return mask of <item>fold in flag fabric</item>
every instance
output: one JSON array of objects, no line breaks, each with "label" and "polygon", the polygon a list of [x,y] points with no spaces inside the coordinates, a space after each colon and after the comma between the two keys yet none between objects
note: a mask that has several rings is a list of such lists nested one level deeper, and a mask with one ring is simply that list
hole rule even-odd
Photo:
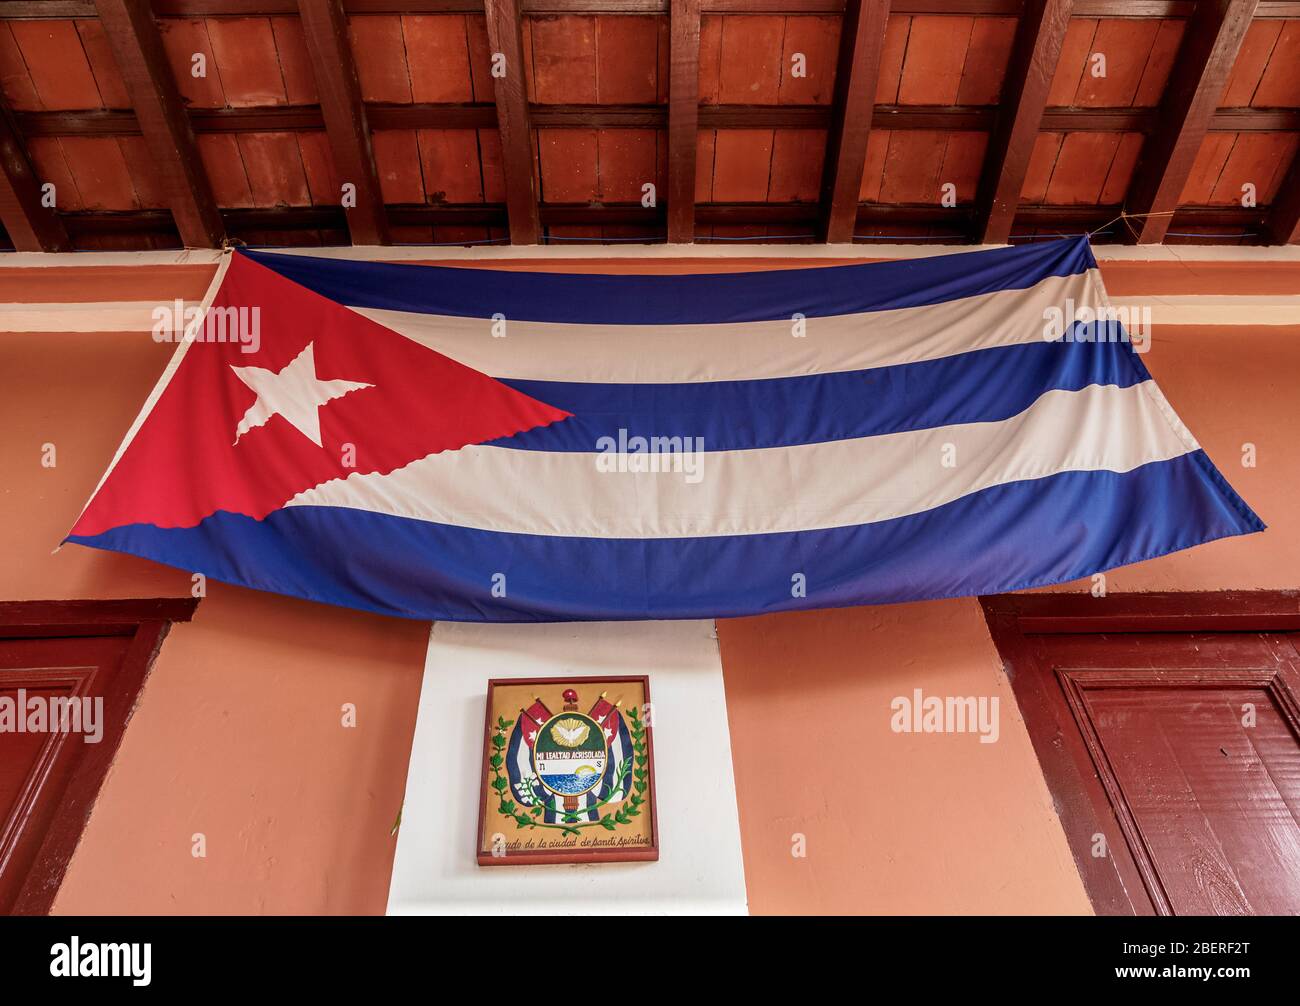
[{"label": "fold in flag fabric", "polygon": [[1080,239],[895,262],[734,274],[602,276],[435,267],[238,251],[229,256],[204,313],[192,325],[67,540],[153,559],[231,583],[382,613],[426,619],[516,621],[713,617],[991,593],[1061,582],[1265,526],[1215,468],[1160,392],[1121,326],[1102,320],[1108,302],[1087,240]]}]

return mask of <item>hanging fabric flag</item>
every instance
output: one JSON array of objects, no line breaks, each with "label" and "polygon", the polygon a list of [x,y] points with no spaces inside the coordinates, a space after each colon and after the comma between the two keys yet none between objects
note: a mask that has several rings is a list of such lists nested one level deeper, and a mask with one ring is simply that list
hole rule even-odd
[{"label": "hanging fabric flag", "polygon": [[218,280],[67,540],[150,558],[223,581],[366,610],[425,619],[512,621],[712,617],[990,593],[1062,582],[1219,538],[1264,529],[1175,415],[1112,314],[1086,239],[883,263],[718,275],[601,276],[425,266],[238,251],[225,258]]}]

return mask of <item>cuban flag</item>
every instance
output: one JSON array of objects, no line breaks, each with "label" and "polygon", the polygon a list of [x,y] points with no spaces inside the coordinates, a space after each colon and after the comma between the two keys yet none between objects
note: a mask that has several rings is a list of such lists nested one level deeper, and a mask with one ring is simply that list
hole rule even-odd
[{"label": "cuban flag", "polygon": [[1095,320],[1109,304],[1086,239],[893,262],[722,275],[566,275],[354,261],[234,251],[67,541],[147,557],[229,583],[403,617],[480,621],[700,618],[993,593],[1062,582],[1212,540],[1264,529],[1173,411],[1119,326]]}]

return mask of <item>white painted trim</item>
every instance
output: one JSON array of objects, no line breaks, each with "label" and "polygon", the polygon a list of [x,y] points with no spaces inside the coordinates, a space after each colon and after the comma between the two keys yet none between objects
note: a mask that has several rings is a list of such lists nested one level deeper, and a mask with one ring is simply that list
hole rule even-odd
[{"label": "white painted trim", "polygon": [[1151,309],[1151,324],[1166,326],[1300,326],[1300,296],[1286,295],[1269,296],[1261,295],[1190,295],[1184,296],[1149,295],[1142,297],[1111,297],[1112,304],[1134,310]]},{"label": "white painted trim", "polygon": [[[151,332],[154,324],[153,313],[160,306],[173,310],[175,301],[152,301],[66,302],[20,302],[0,303],[0,332],[57,332],[78,333]],[[197,306],[199,301],[182,302],[184,310]]]},{"label": "white painted trim", "polygon": [[[747,904],[722,665],[712,620],[667,622],[498,624],[436,623],[431,631],[390,886],[388,914],[593,915],[744,914]],[[661,854],[658,862],[540,866],[477,866],[475,852],[487,679],[519,677],[597,677],[624,674],[648,674],[654,713],[655,790]]]},{"label": "white painted trim", "polygon": [[[366,261],[483,260],[540,259],[597,259],[612,260],[682,258],[908,259],[975,251],[1006,246],[875,244],[773,244],[737,242],[712,242],[684,245],[650,244],[577,244],[525,246],[499,245],[468,246],[361,246],[326,248],[277,248],[264,250],[276,253]],[[1159,245],[1099,245],[1092,250],[1099,261],[1195,262],[1300,262],[1300,245],[1274,246]],[[157,266],[216,263],[222,251],[192,249],[181,251],[47,253],[28,252],[0,254],[0,267]]]}]

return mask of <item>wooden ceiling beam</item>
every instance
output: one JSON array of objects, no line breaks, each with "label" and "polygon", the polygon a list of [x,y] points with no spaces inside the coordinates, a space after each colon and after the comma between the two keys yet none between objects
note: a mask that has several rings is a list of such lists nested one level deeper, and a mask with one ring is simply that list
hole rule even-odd
[{"label": "wooden ceiling beam", "polygon": [[[189,116],[194,133],[320,131],[325,126],[319,105],[194,109]],[[370,104],[366,108],[371,129],[496,129],[498,116],[494,104]],[[532,127],[665,129],[669,113],[663,105],[533,105],[530,111]],[[827,129],[831,120],[831,109],[825,105],[742,106],[706,105],[698,108],[699,129],[747,129],[770,128]],[[996,106],[910,106],[876,105],[872,129],[990,132],[998,120]],[[22,136],[139,135],[140,129],[133,112],[91,109],[87,110],[18,112],[13,115]],[[1042,115],[1041,130],[1061,132],[1152,132],[1158,122],[1156,108],[1097,109],[1049,108]],[[1300,132],[1300,108],[1228,108],[1218,110],[1210,124],[1211,131],[1242,132]]]},{"label": "wooden ceiling beam", "polygon": [[696,188],[699,117],[700,0],[672,0],[670,16],[670,68],[668,122],[668,184],[667,235],[669,243],[692,243],[695,238],[695,192]]},{"label": "wooden ceiling beam", "polygon": [[1164,238],[1222,94],[1257,5],[1257,0],[1207,0],[1198,4],[1188,24],[1160,106],[1157,130],[1146,137],[1125,201],[1125,212],[1142,217],[1131,224],[1137,243],[1160,243]]},{"label": "wooden ceiling beam", "polygon": [[489,46],[494,64],[493,85],[501,145],[510,237],[512,244],[530,245],[540,243],[541,231],[533,141],[525,78],[522,39],[522,19],[519,0],[485,0],[485,15]]},{"label": "wooden ceiling beam", "polygon": [[890,9],[889,0],[848,0],[843,19],[831,119],[824,162],[821,197],[822,215],[819,234],[828,243],[850,243],[853,238],[870,131],[872,127],[880,61]]},{"label": "wooden ceiling beam", "polygon": [[[156,17],[259,16],[294,14],[297,0],[152,0]],[[1075,16],[1136,19],[1151,18],[1186,19],[1192,15],[1197,0],[1077,0]],[[668,14],[671,0],[522,0],[521,9],[525,14],[579,13],[592,14]],[[1024,7],[1024,0],[895,0],[892,9],[900,15],[1020,16]],[[838,14],[844,11],[844,0],[704,0],[701,12],[787,15]],[[421,14],[482,13],[483,0],[343,0],[347,14]],[[0,7],[0,20],[85,18],[96,16],[94,0],[6,0]],[[1254,16],[1258,19],[1300,19],[1300,0],[1261,0]]]},{"label": "wooden ceiling beam", "polygon": [[1266,226],[1268,236],[1272,244],[1300,244],[1300,152],[1296,153],[1269,210]]},{"label": "wooden ceiling beam", "polygon": [[148,0],[95,0],[96,10],[131,101],[139,127],[159,174],[165,196],[183,243],[189,247],[217,247],[225,238],[222,221],[181,96],[166,58],[161,37]]},{"label": "wooden ceiling beam", "polygon": [[1072,0],[1030,0],[1018,26],[1007,71],[1001,111],[989,142],[977,191],[974,224],[976,240],[982,244],[1002,244],[1008,241],[1033,149],[1041,127],[1053,78],[1071,16]]},{"label": "wooden ceiling beam", "polygon": [[387,245],[391,241],[373,150],[372,138],[347,29],[347,19],[341,0],[298,0],[298,7],[321,104],[321,111],[337,174],[344,189],[338,194],[345,213],[353,245]]},{"label": "wooden ceiling beam", "polygon": [[65,229],[54,208],[42,205],[41,183],[34,170],[20,135],[7,108],[0,107],[0,219],[16,251],[70,252],[72,247]]}]

